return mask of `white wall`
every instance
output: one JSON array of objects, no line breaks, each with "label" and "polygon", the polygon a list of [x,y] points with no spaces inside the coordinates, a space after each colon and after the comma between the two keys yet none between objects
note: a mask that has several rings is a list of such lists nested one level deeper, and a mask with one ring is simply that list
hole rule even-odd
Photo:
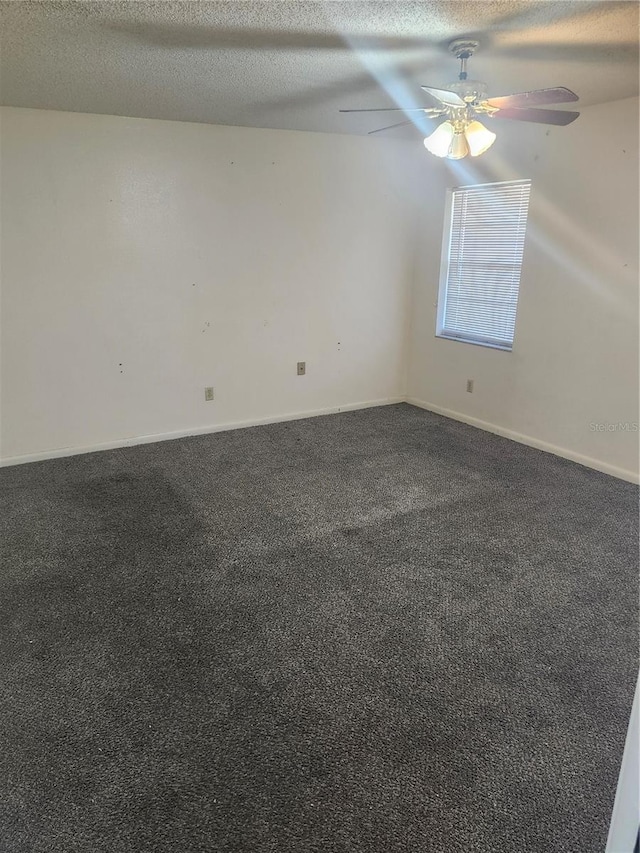
[{"label": "white wall", "polygon": [[[590,425],[638,422],[638,100],[585,108],[579,120],[565,128],[497,122],[498,141],[482,158],[454,163],[433,158],[417,143],[6,108],[2,109],[1,194],[2,382],[0,400],[0,452],[6,461],[30,455],[112,444],[142,436],[187,432],[403,397],[628,478],[638,478],[638,433],[594,430]],[[511,354],[434,337],[445,191],[448,186],[530,176],[532,199],[514,349]],[[295,376],[296,361],[307,360],[308,376]],[[204,402],[204,385],[215,386],[215,402]],[[465,393],[467,377],[475,380],[474,394]]]},{"label": "white wall", "polygon": [[[577,121],[564,129],[496,121],[497,141],[489,152],[478,159],[451,163],[428,158],[416,163],[427,199],[418,212],[422,237],[417,258],[411,316],[412,320],[408,388],[409,397],[427,407],[511,435],[626,478],[638,478],[638,432],[594,431],[592,424],[638,423],[638,99],[585,108]],[[435,338],[435,330],[445,191],[447,187],[514,178],[532,178],[531,205],[513,353]],[[474,393],[466,393],[466,378],[475,379]]]},{"label": "white wall", "polygon": [[[408,143],[388,140],[167,122],[70,113],[4,108],[1,114],[2,339],[1,454],[6,459],[70,448],[91,447],[137,436],[180,432],[403,397],[406,300],[411,273],[411,213],[405,201],[403,155]],[[215,402],[204,402],[204,386],[215,386]],[[295,375],[298,360],[307,361],[307,376]]]}]

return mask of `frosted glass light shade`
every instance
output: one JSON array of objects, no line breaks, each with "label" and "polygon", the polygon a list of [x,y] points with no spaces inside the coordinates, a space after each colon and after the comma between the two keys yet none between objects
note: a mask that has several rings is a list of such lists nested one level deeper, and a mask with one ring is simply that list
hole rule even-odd
[{"label": "frosted glass light shade", "polygon": [[471,156],[475,157],[485,152],[492,145],[496,138],[496,134],[492,133],[478,121],[471,121],[465,128],[465,136]]},{"label": "frosted glass light shade", "polygon": [[445,121],[437,127],[433,133],[424,139],[424,143],[425,147],[428,151],[436,156],[444,158],[448,156],[449,151],[454,135],[454,128],[451,122]]},{"label": "frosted glass light shade", "polygon": [[464,127],[464,131],[460,133],[460,126],[457,132],[452,122],[447,120],[438,126],[432,134],[424,139],[425,148],[431,153],[439,157],[457,160],[463,158],[468,154],[475,157],[487,151],[496,139],[496,135],[490,131],[478,121],[470,121]]},{"label": "frosted glass light shade", "polygon": [[464,158],[469,152],[469,147],[464,133],[455,133],[447,154],[448,159],[453,159],[455,160]]}]

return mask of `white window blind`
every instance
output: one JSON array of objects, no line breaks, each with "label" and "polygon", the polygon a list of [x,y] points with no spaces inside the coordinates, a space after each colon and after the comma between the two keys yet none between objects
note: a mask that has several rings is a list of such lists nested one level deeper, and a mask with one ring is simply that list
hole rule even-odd
[{"label": "white window blind", "polygon": [[449,210],[445,225],[438,311],[437,335],[444,337],[506,349],[512,349],[531,182],[526,180],[454,188],[450,191]]}]

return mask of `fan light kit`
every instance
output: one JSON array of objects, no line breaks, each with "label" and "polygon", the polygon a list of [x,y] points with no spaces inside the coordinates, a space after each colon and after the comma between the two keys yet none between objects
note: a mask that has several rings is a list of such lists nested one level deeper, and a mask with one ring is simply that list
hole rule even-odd
[{"label": "fan light kit", "polygon": [[[446,117],[430,136],[424,139],[425,148],[435,156],[456,160],[461,159],[468,155],[475,157],[487,151],[496,139],[496,135],[479,121],[479,117],[492,120],[497,118],[532,122],[562,126],[571,123],[579,116],[579,112],[563,110],[543,109],[531,109],[542,105],[557,104],[578,101],[578,95],[564,87],[551,88],[487,99],[486,83],[467,78],[467,62],[478,48],[478,41],[458,39],[450,44],[449,50],[461,63],[459,79],[442,89],[425,86],[421,87],[435,103],[434,107],[346,110],[340,112],[420,112],[433,119]],[[369,132],[373,134],[413,123],[408,120]]]}]

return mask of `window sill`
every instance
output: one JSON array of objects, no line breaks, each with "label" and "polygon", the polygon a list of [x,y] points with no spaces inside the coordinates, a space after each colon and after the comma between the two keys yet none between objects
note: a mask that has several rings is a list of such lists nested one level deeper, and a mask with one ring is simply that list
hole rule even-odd
[{"label": "window sill", "polygon": [[506,352],[512,352],[512,346],[502,345],[485,341],[469,339],[461,337],[440,333],[436,333],[435,337],[442,339],[488,348],[494,349]]}]

